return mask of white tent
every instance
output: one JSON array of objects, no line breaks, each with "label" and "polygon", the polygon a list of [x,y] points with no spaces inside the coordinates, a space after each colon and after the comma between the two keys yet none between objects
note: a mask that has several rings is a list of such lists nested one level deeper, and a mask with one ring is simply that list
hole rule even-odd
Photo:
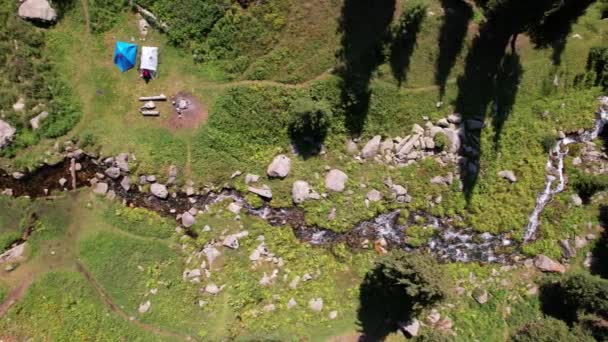
[{"label": "white tent", "polygon": [[140,69],[146,69],[152,71],[157,71],[158,61],[158,47],[153,47],[143,46],[142,49],[141,62]]}]

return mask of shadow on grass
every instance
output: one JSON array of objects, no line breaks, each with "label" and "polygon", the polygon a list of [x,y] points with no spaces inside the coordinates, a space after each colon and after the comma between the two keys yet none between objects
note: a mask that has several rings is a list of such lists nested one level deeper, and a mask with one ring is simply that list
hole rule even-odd
[{"label": "shadow on grass", "polygon": [[599,218],[600,224],[604,229],[600,238],[596,243],[592,251],[593,258],[590,269],[591,273],[599,276],[605,279],[608,279],[608,263],[605,262],[608,258],[608,205],[602,205],[599,210]]},{"label": "shadow on grass", "polygon": [[372,74],[377,67],[384,62],[383,47],[390,38],[390,26],[395,9],[395,0],[345,0],[342,9],[339,25],[339,31],[342,35],[341,46],[338,56],[342,63],[338,71],[342,79],[341,101],[345,111],[345,125],[351,135],[357,136],[362,132],[368,113],[371,93],[369,88]]},{"label": "shadow on grass", "polygon": [[385,278],[381,268],[377,267],[367,274],[360,288],[360,307],[358,311],[358,318],[362,336],[359,341],[383,341],[389,334],[398,330],[398,322],[406,322],[414,317],[413,303],[408,301],[405,297],[403,288],[397,286],[387,281],[378,281]]},{"label": "shadow on grass", "polygon": [[440,100],[445,94],[445,90],[448,77],[463,47],[467,33],[469,23],[473,16],[473,11],[470,4],[462,0],[441,0],[441,4],[444,11],[443,23],[440,31],[439,44],[439,55],[436,63],[435,82],[440,87]]},{"label": "shadow on grass", "polygon": [[529,32],[530,38],[537,48],[546,48],[550,47],[553,49],[552,58],[553,65],[561,65],[561,57],[566,45],[567,39],[572,30],[572,27],[580,16],[584,15],[588,7],[597,0],[566,0],[563,4],[552,11],[537,25],[534,25]]},{"label": "shadow on grass", "polygon": [[519,55],[516,53],[512,52],[504,56],[498,73],[496,78],[495,87],[494,111],[492,118],[492,124],[495,130],[494,139],[494,147],[497,151],[500,147],[500,140],[504,124],[509,117],[513,109],[519,85],[521,81],[523,70]]},{"label": "shadow on grass", "polygon": [[420,3],[411,7],[406,9],[402,16],[394,34],[391,44],[391,48],[390,63],[392,72],[400,87],[402,83],[406,81],[412,55],[416,47],[417,38],[421,28],[422,23],[426,17],[426,12],[427,6]]}]

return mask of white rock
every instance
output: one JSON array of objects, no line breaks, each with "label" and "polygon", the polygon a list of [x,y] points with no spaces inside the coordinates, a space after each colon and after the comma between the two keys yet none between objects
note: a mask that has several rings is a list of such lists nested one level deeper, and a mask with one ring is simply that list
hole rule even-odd
[{"label": "white rock", "polygon": [[184,212],[181,217],[181,222],[183,226],[187,228],[191,227],[195,224],[196,220],[194,216],[189,212]]},{"label": "white rock", "polygon": [[242,209],[242,205],[240,203],[236,202],[233,202],[229,204],[227,209],[234,214],[239,214],[241,209]]},{"label": "white rock", "polygon": [[513,171],[509,170],[504,170],[499,172],[498,171],[498,176],[503,178],[507,180],[512,183],[518,182],[517,181],[517,179]]},{"label": "white rock", "polygon": [[290,309],[298,305],[297,304],[297,303],[294,298],[292,298],[288,301],[287,306],[287,308]]},{"label": "white rock", "polygon": [[51,22],[57,20],[57,15],[56,11],[52,7],[48,0],[25,0],[19,7],[18,14],[21,18],[37,20],[47,21]]},{"label": "white rock", "polygon": [[323,307],[323,299],[321,298],[314,298],[309,301],[309,308],[314,311],[317,312],[318,312],[322,311]]},{"label": "white rock", "polygon": [[16,130],[6,122],[2,120],[0,120],[0,148],[4,147],[5,146],[12,141],[13,138],[15,134]]},{"label": "white rock", "polygon": [[366,196],[367,200],[368,200],[371,202],[377,202],[381,200],[382,200],[382,193],[377,190],[374,189],[374,190],[369,191]]},{"label": "white rock", "polygon": [[285,155],[280,154],[276,156],[268,167],[267,170],[267,176],[275,178],[285,178],[288,174],[290,170],[291,166],[291,160]]},{"label": "white rock", "polygon": [[309,199],[318,199],[320,198],[319,194],[312,190],[308,182],[298,180],[293,183],[292,190],[292,199],[294,203],[299,204]]},{"label": "white rock", "polygon": [[129,191],[130,187],[131,187],[130,182],[130,181],[129,177],[125,176],[121,181],[120,184],[122,188],[126,191]]},{"label": "white rock", "polygon": [[418,336],[421,324],[420,323],[417,319],[414,319],[411,321],[406,325],[400,325],[401,329],[412,337]]},{"label": "white rock", "polygon": [[578,194],[573,194],[572,196],[571,194],[570,200],[572,204],[573,205],[577,207],[581,206],[583,203],[582,199],[581,198]]},{"label": "white rock", "polygon": [[260,177],[259,175],[251,174],[247,174],[245,177],[245,183],[248,184],[254,183],[258,182]]},{"label": "white rock", "polygon": [[256,194],[267,199],[272,199],[272,192],[270,188],[266,185],[262,185],[261,187],[248,187],[248,191],[252,193]]},{"label": "white rock", "polygon": [[221,252],[219,250],[212,246],[207,246],[203,249],[203,253],[205,254],[208,266],[211,268],[215,260],[220,256],[221,256]]},{"label": "white rock", "polygon": [[334,310],[329,313],[328,318],[332,320],[337,318],[338,314],[338,311]]},{"label": "white rock", "polygon": [[333,169],[327,173],[325,180],[325,186],[327,190],[338,192],[342,192],[345,188],[348,177],[345,173],[337,169]]},{"label": "white rock", "polygon": [[151,306],[151,302],[149,300],[139,306],[138,311],[143,314],[144,313],[145,313],[149,310]]},{"label": "white rock", "polygon": [[120,169],[116,167],[110,167],[104,171],[105,175],[112,179],[117,179],[120,175]]},{"label": "white rock", "polygon": [[30,120],[30,124],[33,130],[35,130],[39,129],[41,122],[48,117],[49,113],[45,111],[42,112]]},{"label": "white rock", "polygon": [[214,295],[219,293],[221,289],[215,284],[213,283],[211,283],[205,286],[205,292],[210,294]]}]

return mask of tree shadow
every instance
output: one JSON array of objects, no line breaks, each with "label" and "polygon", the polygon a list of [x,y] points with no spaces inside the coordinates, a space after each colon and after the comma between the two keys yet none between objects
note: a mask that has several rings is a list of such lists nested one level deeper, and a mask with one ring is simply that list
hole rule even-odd
[{"label": "tree shadow", "polygon": [[465,196],[469,202],[477,181],[479,172],[479,165],[481,146],[480,141],[481,127],[474,125],[475,121],[484,121],[488,108],[495,96],[494,84],[502,64],[502,60],[512,35],[510,30],[505,30],[502,21],[492,17],[480,28],[479,35],[475,38],[466,58],[464,74],[458,80],[459,93],[455,105],[455,110],[462,115],[465,125],[465,129],[463,137],[463,146],[466,153],[461,163],[461,179]]},{"label": "tree shadow", "polygon": [[360,306],[358,312],[358,321],[363,335],[360,341],[379,341],[383,340],[391,333],[397,331],[398,327],[398,322],[407,322],[413,318],[415,313],[413,309],[414,303],[409,301],[404,295],[404,289],[389,282],[385,278],[381,268],[376,267],[366,275],[360,287]]},{"label": "tree shadow", "polygon": [[494,84],[496,91],[493,108],[492,124],[495,132],[494,137],[494,147],[496,151],[500,148],[500,139],[505,122],[511,114],[523,73],[523,69],[519,55],[512,51],[504,56]]},{"label": "tree shadow", "polygon": [[439,55],[436,63],[435,82],[440,87],[440,100],[444,97],[448,77],[456,62],[457,58],[461,52],[468,30],[469,23],[473,16],[473,11],[470,4],[461,0],[441,0],[441,5],[445,12],[439,38]]},{"label": "tree shadow", "polygon": [[426,5],[415,5],[405,10],[396,29],[392,38],[391,47],[390,63],[392,72],[400,87],[402,83],[406,81],[412,55],[416,47],[417,37],[420,31],[422,23],[426,17]]},{"label": "tree shadow", "polygon": [[590,269],[591,273],[599,276],[603,278],[608,279],[608,265],[606,262],[608,259],[608,205],[601,205],[599,211],[599,218],[600,224],[604,229],[600,238],[596,243],[592,250],[593,257]]},{"label": "tree shadow", "polygon": [[565,0],[562,4],[551,11],[545,17],[538,25],[534,25],[529,31],[529,35],[536,48],[546,48],[551,47],[553,51],[551,59],[554,65],[561,65],[561,57],[566,45],[568,37],[572,31],[572,27],[576,22],[580,16],[584,15],[588,7],[597,0]]},{"label": "tree shadow", "polygon": [[549,282],[542,284],[539,290],[539,296],[541,311],[545,314],[565,322],[570,325],[577,320],[577,314],[576,310],[565,304],[563,298],[563,291],[560,282]]},{"label": "tree shadow", "polygon": [[342,36],[341,41],[341,48],[337,55],[341,62],[338,72],[342,80],[341,91],[341,101],[345,111],[345,126],[352,135],[359,135],[363,129],[368,114],[370,98],[370,91],[369,86],[373,71],[384,61],[383,47],[390,37],[390,26],[395,9],[395,0],[345,0],[343,6],[338,29]]},{"label": "tree shadow", "polygon": [[288,124],[288,133],[296,153],[305,159],[318,155],[321,151],[329,130],[329,118],[331,115],[331,107],[324,101],[317,102],[306,98],[302,98],[295,101],[292,105],[292,113],[290,121]]}]

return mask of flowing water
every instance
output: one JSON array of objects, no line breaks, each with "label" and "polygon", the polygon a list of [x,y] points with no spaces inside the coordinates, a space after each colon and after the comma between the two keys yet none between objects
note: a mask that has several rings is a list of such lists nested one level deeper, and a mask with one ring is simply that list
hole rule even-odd
[{"label": "flowing water", "polygon": [[539,219],[540,215],[546,206],[554,197],[557,194],[565,190],[566,180],[564,173],[564,159],[568,151],[567,146],[572,144],[588,142],[597,138],[602,131],[608,119],[608,97],[601,97],[600,104],[594,126],[591,130],[587,130],[579,134],[575,134],[569,135],[563,139],[559,140],[549,153],[549,155],[546,168],[547,172],[544,190],[538,196],[534,210],[530,216],[525,230],[524,239],[524,243],[535,239],[540,225]]},{"label": "flowing water", "polygon": [[[422,211],[411,212],[407,218],[401,218],[402,212],[398,210],[391,211],[359,223],[346,232],[339,233],[306,223],[305,212],[298,207],[282,208],[275,208],[266,203],[260,208],[253,208],[238,191],[229,188],[209,189],[202,194],[189,196],[182,192],[177,192],[165,200],[159,199],[149,193],[140,191],[137,185],[132,185],[128,192],[120,184],[120,178],[116,180],[107,178],[102,181],[107,183],[111,191],[127,205],[146,208],[167,216],[174,216],[194,208],[204,211],[212,204],[227,200],[238,202],[247,214],[261,218],[273,226],[290,226],[297,237],[302,241],[317,246],[328,246],[338,243],[344,243],[354,248],[369,248],[373,245],[382,249],[399,248],[411,250],[416,248],[408,244],[405,232],[412,226],[421,223],[426,227],[433,230],[433,237],[424,245],[418,248],[425,250],[442,259],[461,262],[476,261],[480,262],[511,263],[518,259],[519,244],[509,238],[508,234],[495,235],[488,233],[478,233],[470,228],[462,228],[455,224],[456,218],[447,218],[437,217]],[[74,174],[73,180],[70,165],[75,162],[67,158],[56,165],[44,166],[18,180],[0,171],[0,192],[7,188],[15,196],[41,197],[67,190],[66,186],[73,181],[77,188],[89,186],[89,180],[99,173],[103,173],[106,167],[102,162],[84,154],[78,161],[83,168]],[[566,181],[564,173],[564,157],[567,153],[567,145],[590,141],[600,135],[608,116],[608,97],[603,99],[594,128],[581,134],[571,135],[559,141],[550,152],[546,167],[547,175],[544,189],[539,195],[525,231],[524,241],[529,241],[534,239],[538,230],[540,214],[555,195],[565,189]],[[62,177],[69,181],[61,187],[59,181]],[[195,231],[186,231],[191,235],[196,235]]]}]

